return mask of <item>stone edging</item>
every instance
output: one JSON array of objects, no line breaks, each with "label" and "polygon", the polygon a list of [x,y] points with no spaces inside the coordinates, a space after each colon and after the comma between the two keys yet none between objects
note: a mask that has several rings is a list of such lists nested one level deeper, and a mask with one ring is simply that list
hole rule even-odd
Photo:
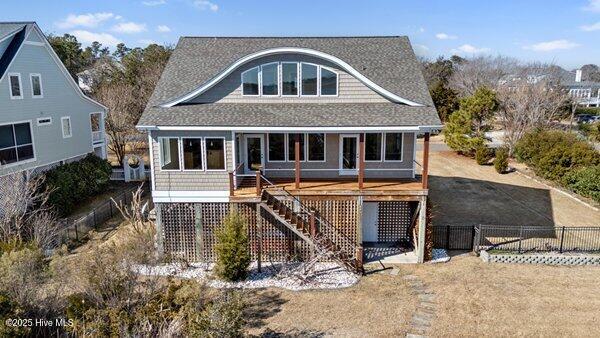
[{"label": "stone edging", "polygon": [[585,265],[600,266],[600,255],[571,255],[549,254],[545,255],[515,254],[492,254],[482,249],[480,256],[483,261],[489,263],[505,263],[528,264],[562,265],[568,265],[572,266],[579,265]]},{"label": "stone edging", "polygon": [[431,322],[435,316],[436,309],[437,305],[435,300],[436,298],[435,294],[429,289],[426,286],[416,275],[407,275],[402,278],[407,281],[412,290],[417,296],[419,302],[416,311],[413,315],[411,323],[411,331],[413,332],[407,334],[406,337],[423,337],[428,331],[431,326]]}]

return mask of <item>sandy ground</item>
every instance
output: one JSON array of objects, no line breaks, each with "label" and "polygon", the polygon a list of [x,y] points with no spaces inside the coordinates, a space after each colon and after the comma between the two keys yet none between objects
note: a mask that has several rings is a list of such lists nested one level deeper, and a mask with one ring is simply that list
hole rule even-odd
[{"label": "sandy ground", "polygon": [[432,337],[497,337],[520,336],[551,337],[600,337],[600,267],[571,267],[484,263],[477,257],[467,255],[453,258],[449,263],[430,265],[406,265],[401,267],[402,273],[412,273],[418,276],[432,288],[436,294],[438,303],[437,313],[429,333]]},{"label": "sandy ground", "polygon": [[315,336],[372,337],[396,337],[405,336],[409,327],[411,317],[416,308],[416,296],[411,293],[406,281],[399,276],[375,274],[364,277],[356,286],[345,289],[322,291],[306,291],[296,292],[273,289],[250,291],[249,303],[254,304],[250,310],[255,318],[249,324],[249,333],[256,335],[268,332],[296,336]]},{"label": "sandy ground", "polygon": [[[473,160],[443,149],[443,145],[437,144],[432,150],[430,157],[430,198],[434,206],[435,225],[456,224],[487,224],[563,226],[600,226],[600,212],[593,209],[575,200],[515,172],[501,175],[495,172],[493,166],[480,166]],[[420,151],[417,155],[417,162],[423,157]]]}]

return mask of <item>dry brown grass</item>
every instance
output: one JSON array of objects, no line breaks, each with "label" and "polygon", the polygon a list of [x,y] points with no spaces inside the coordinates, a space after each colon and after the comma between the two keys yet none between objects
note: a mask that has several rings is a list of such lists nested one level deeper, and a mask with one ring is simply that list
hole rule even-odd
[{"label": "dry brown grass", "polygon": [[468,256],[454,257],[448,264],[409,266],[402,266],[403,273],[415,273],[434,290],[438,298],[437,318],[433,323],[431,336],[446,337],[450,336],[473,337],[537,336],[544,337],[560,336],[581,337],[600,337],[600,267],[569,267],[483,263],[478,257]]},{"label": "dry brown grass", "polygon": [[251,321],[251,334],[258,334],[270,330],[275,332],[305,336],[324,334],[328,336],[361,337],[397,337],[406,335],[412,315],[416,308],[416,296],[410,293],[410,288],[400,276],[396,276],[375,274],[362,278],[358,284],[350,288],[338,290],[294,292],[276,289],[269,289],[250,292],[251,297],[249,303],[254,304],[252,312],[259,317],[263,314],[259,321]]}]

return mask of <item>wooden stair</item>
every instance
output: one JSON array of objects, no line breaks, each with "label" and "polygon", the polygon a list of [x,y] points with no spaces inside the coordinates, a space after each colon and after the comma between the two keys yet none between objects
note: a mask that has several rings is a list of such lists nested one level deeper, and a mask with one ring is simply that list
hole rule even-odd
[{"label": "wooden stair", "polygon": [[[296,212],[269,192],[263,189],[261,196],[261,207],[267,211],[279,221],[305,241],[319,254],[323,254],[341,265],[348,270],[354,273],[364,273],[362,262],[362,257],[355,256],[359,254],[362,256],[362,250],[355,250],[359,247],[352,243],[355,253],[350,253],[343,249],[330,238],[327,233],[336,235],[335,237],[339,237],[331,225],[321,218],[311,216],[308,208],[301,204],[298,199],[294,199],[300,206],[300,211]],[[322,227],[327,227],[327,232],[318,230]],[[294,197],[286,191],[289,196]]]}]

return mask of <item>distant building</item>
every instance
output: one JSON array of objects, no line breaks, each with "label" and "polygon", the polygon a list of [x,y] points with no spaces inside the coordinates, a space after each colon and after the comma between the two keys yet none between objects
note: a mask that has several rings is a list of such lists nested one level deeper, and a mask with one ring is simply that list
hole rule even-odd
[{"label": "distant building", "polygon": [[571,97],[577,101],[578,105],[589,107],[600,107],[600,82],[588,81],[582,81],[583,74],[581,68],[575,71],[574,79],[563,82],[563,84],[568,90]]}]

